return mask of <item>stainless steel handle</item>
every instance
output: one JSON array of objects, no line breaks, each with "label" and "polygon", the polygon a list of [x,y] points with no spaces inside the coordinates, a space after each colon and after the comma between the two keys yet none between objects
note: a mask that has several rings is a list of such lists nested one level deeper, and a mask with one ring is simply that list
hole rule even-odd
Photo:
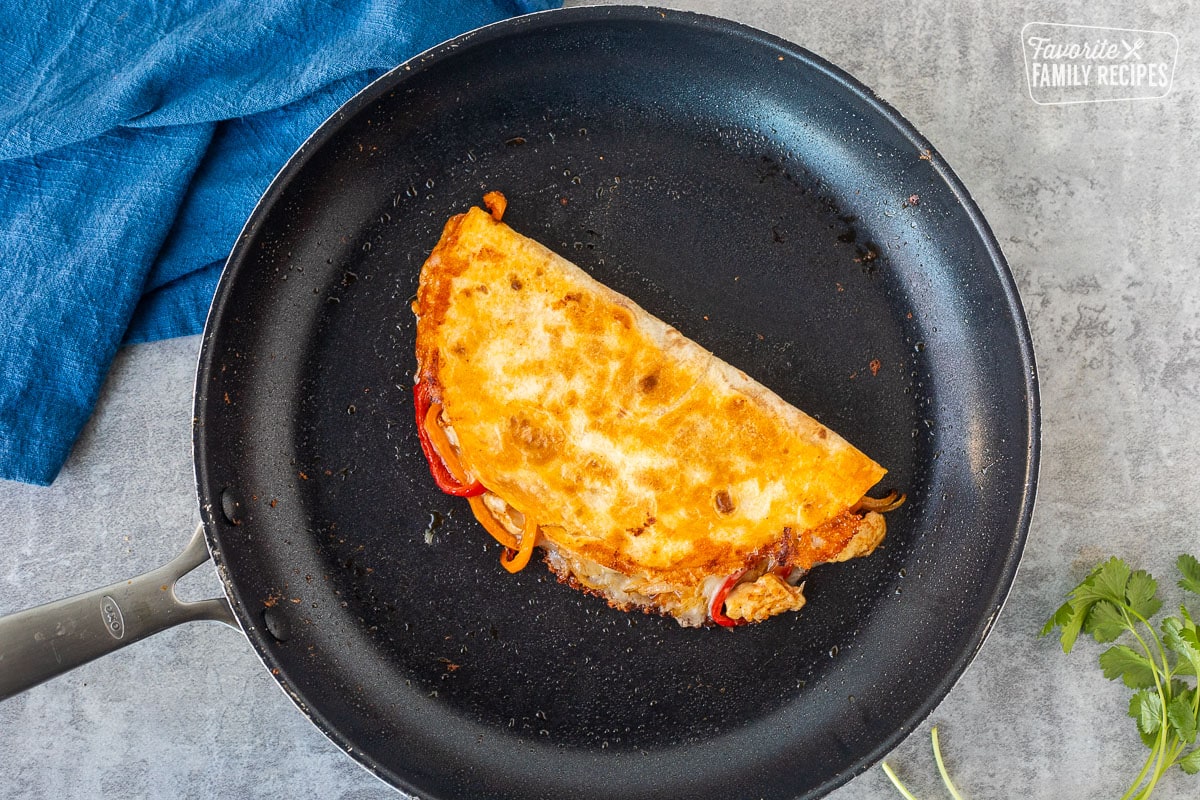
[{"label": "stainless steel handle", "polygon": [[209,559],[202,527],[198,526],[185,550],[168,564],[132,579],[0,618],[0,700],[5,699],[101,656],[181,623],[197,620],[214,620],[239,628],[228,602],[224,597],[195,602],[181,602],[174,592],[176,581]]}]

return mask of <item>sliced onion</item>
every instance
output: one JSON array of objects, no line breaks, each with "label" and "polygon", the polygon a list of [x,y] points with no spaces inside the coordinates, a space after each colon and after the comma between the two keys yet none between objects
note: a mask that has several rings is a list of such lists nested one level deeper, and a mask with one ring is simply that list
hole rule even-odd
[{"label": "sliced onion", "polygon": [[906,501],[906,496],[896,491],[893,491],[883,498],[874,498],[867,496],[863,496],[853,510],[862,510],[880,513],[889,512],[901,506]]}]

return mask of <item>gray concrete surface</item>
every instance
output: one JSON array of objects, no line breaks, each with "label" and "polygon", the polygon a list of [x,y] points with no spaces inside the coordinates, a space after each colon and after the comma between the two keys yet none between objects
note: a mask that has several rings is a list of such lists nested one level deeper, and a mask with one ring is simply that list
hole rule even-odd
[{"label": "gray concrete surface", "polygon": [[[1200,19],[1185,3],[906,3],[679,0],[668,5],[734,18],[800,43],[852,72],[908,117],[940,150],[975,195],[1012,264],[1032,326],[1043,383],[1044,455],[1038,504],[1025,558],[1009,603],[976,661],[928,721],[889,757],[920,798],[944,797],[928,747],[928,726],[939,723],[949,767],[967,798],[1117,798],[1138,769],[1144,752],[1124,714],[1127,691],[1100,676],[1093,644],[1067,657],[1035,632],[1067,588],[1104,554],[1120,554],[1166,578],[1176,552],[1200,550],[1190,513],[1200,459],[1200,286],[1197,282],[1200,198],[1195,186],[1200,138],[1195,80]],[[284,697],[238,633],[215,624],[195,624],[155,637],[0,705],[0,798],[187,797],[383,798],[397,796],[340,753]],[[148,569],[175,554],[196,522],[189,454],[190,395],[197,337],[129,348],[118,357],[97,412],[56,484],[48,489],[0,483],[0,613],[11,612]],[[1173,31],[1181,43],[1173,90],[1162,100],[1057,106],[1036,106],[1027,94],[1019,33],[1030,20]],[[877,767],[834,793],[836,800],[896,797]],[[1174,773],[1155,794],[1163,800],[1200,796],[1200,779]],[[212,572],[203,569],[186,591],[193,597],[218,591]]]}]

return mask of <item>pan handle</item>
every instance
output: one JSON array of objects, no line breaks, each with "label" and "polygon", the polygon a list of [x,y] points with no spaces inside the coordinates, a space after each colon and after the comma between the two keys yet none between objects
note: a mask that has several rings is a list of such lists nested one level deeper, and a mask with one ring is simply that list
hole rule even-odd
[{"label": "pan handle", "polygon": [[240,629],[225,597],[185,603],[175,595],[175,584],[182,577],[209,559],[202,526],[198,526],[185,550],[169,563],[132,579],[0,618],[0,701],[5,699],[101,656],[181,623],[197,620],[215,620]]}]

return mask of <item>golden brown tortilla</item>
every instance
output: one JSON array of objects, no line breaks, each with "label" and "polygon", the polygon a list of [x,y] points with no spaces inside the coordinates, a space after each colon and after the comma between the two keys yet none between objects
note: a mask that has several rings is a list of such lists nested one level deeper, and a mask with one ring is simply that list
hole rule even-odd
[{"label": "golden brown tortilla", "polygon": [[477,207],[450,219],[421,273],[416,310],[418,375],[442,407],[440,419],[465,473],[488,489],[483,502],[518,541],[531,518],[550,567],[564,581],[602,595],[618,608],[642,607],[670,614],[687,626],[711,621],[713,599],[730,577],[745,570],[721,607],[734,622],[754,621],[804,605],[798,578],[815,564],[869,554],[884,536],[883,517],[861,509],[860,500],[886,471],[838,435],[558,255],[500,222],[504,198],[488,195],[495,216]]}]

